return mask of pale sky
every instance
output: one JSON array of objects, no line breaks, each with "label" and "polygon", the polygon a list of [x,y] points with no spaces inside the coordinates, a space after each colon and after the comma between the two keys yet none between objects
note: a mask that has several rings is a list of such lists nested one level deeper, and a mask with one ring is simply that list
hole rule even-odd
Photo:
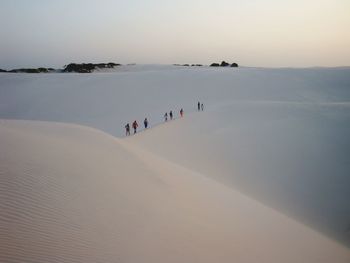
[{"label": "pale sky", "polygon": [[59,68],[70,62],[106,62],[151,64],[196,63],[207,64],[224,60],[247,66],[282,67],[337,66],[350,66],[350,0],[171,0],[0,0],[0,68],[50,66]]}]

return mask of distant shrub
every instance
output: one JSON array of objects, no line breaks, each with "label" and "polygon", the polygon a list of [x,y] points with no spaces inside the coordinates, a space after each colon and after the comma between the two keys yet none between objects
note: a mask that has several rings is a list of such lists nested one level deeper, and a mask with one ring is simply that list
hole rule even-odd
[{"label": "distant shrub", "polygon": [[95,64],[91,63],[86,63],[79,64],[75,63],[71,63],[66,66],[65,67],[63,71],[66,72],[86,73],[90,73],[94,70],[98,68],[102,69],[105,68],[113,68],[116,66],[120,66],[120,64],[109,62],[111,63],[99,63]]},{"label": "distant shrub", "polygon": [[230,64],[224,61],[222,61],[220,65],[222,67],[226,67],[230,65]]},{"label": "distant shrub", "polygon": [[238,67],[238,65],[239,64],[235,63],[230,64],[224,61],[222,61],[221,64],[217,63],[213,63],[209,66],[214,67],[230,67],[228,66],[233,67]]},{"label": "distant shrub", "polygon": [[39,73],[41,72],[40,69],[32,68],[21,68],[19,69],[14,69],[9,71],[9,72],[14,73]]},{"label": "distant shrub", "polygon": [[198,67],[203,65],[199,64],[173,64],[173,66],[184,66],[189,67],[189,66],[193,67],[197,66]]}]

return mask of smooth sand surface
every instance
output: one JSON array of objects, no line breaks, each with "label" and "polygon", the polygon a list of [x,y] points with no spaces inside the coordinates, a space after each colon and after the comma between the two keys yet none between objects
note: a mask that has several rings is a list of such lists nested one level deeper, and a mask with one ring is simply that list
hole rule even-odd
[{"label": "smooth sand surface", "polygon": [[[10,121],[0,120],[0,262],[131,262],[163,262],[269,262],[350,263],[350,249],[258,202],[238,192],[232,187],[213,179],[168,158],[173,154],[164,152],[160,155],[150,146],[140,143],[146,139],[155,147],[164,134],[171,133],[176,136],[179,124],[158,127],[128,139],[117,139],[98,130],[77,125],[27,121]],[[158,133],[157,139],[151,137],[151,133]]]}]

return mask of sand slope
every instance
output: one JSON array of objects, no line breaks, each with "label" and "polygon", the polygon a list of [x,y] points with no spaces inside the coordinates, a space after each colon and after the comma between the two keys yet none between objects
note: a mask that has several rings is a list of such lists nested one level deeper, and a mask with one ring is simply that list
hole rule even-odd
[{"label": "sand slope", "polygon": [[144,149],[236,189],[320,231],[341,241],[350,246],[349,224],[350,220],[349,190],[350,152],[350,128],[350,103],[260,102],[238,102],[211,108],[199,113],[186,114],[185,118],[158,127],[129,139]]},{"label": "sand slope", "polygon": [[[124,136],[124,125],[137,119],[140,125],[147,116],[151,127],[163,122],[163,114],[172,110],[178,117],[180,107],[184,107],[186,119],[185,124],[169,129],[153,130],[147,138],[139,140],[140,146],[169,160],[217,180],[283,212],[344,243],[350,248],[350,193],[349,189],[350,181],[350,135],[350,67],[292,69],[181,67],[158,65],[121,66],[109,73],[77,74],[22,74],[0,73],[0,119],[40,120],[79,124],[93,127],[119,137]],[[206,104],[204,114],[189,117],[189,113],[195,111],[198,99]]]},{"label": "sand slope", "polygon": [[222,184],[140,147],[134,137],[127,140],[118,139],[93,129],[74,125],[25,121],[2,121],[0,123],[0,262],[188,262],[350,262],[350,251],[341,245]]}]

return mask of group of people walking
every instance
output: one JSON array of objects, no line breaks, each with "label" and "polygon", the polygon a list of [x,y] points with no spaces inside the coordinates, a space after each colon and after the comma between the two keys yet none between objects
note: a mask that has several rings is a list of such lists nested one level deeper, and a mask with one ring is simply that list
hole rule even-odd
[{"label": "group of people walking", "polygon": [[[136,120],[134,120],[133,124],[132,122],[132,126],[134,133],[135,134],[136,134],[138,126],[139,126]],[[128,122],[125,126],[126,132],[126,136],[130,136],[131,135],[130,130],[130,125]],[[146,130],[148,127],[148,125],[149,123],[147,118],[145,118],[144,121],[144,126]]]},{"label": "group of people walking", "polygon": [[[135,134],[137,133],[137,129],[139,126],[138,122],[135,119],[134,121],[131,125],[131,127],[129,123],[125,124],[126,136],[130,136],[131,134],[130,130],[133,129],[133,134]],[[167,111],[164,115],[164,121],[166,122],[170,119],[171,120],[175,119],[174,118],[174,115],[172,109],[169,113],[169,115]],[[203,103],[198,102],[198,111],[202,111],[204,110],[204,106]],[[145,117],[143,124],[144,122],[144,128],[147,129],[149,125],[148,119],[146,118]],[[184,113],[184,111],[182,107],[179,112],[180,113],[180,117],[183,117]],[[169,119],[168,118],[169,116]]]},{"label": "group of people walking", "polygon": [[[168,115],[171,121],[172,119],[173,121],[174,116],[173,113],[172,109],[169,113],[169,116],[167,112],[164,114],[164,119],[166,123],[168,120]],[[183,117],[184,112],[182,108],[180,110],[180,116]]]}]

